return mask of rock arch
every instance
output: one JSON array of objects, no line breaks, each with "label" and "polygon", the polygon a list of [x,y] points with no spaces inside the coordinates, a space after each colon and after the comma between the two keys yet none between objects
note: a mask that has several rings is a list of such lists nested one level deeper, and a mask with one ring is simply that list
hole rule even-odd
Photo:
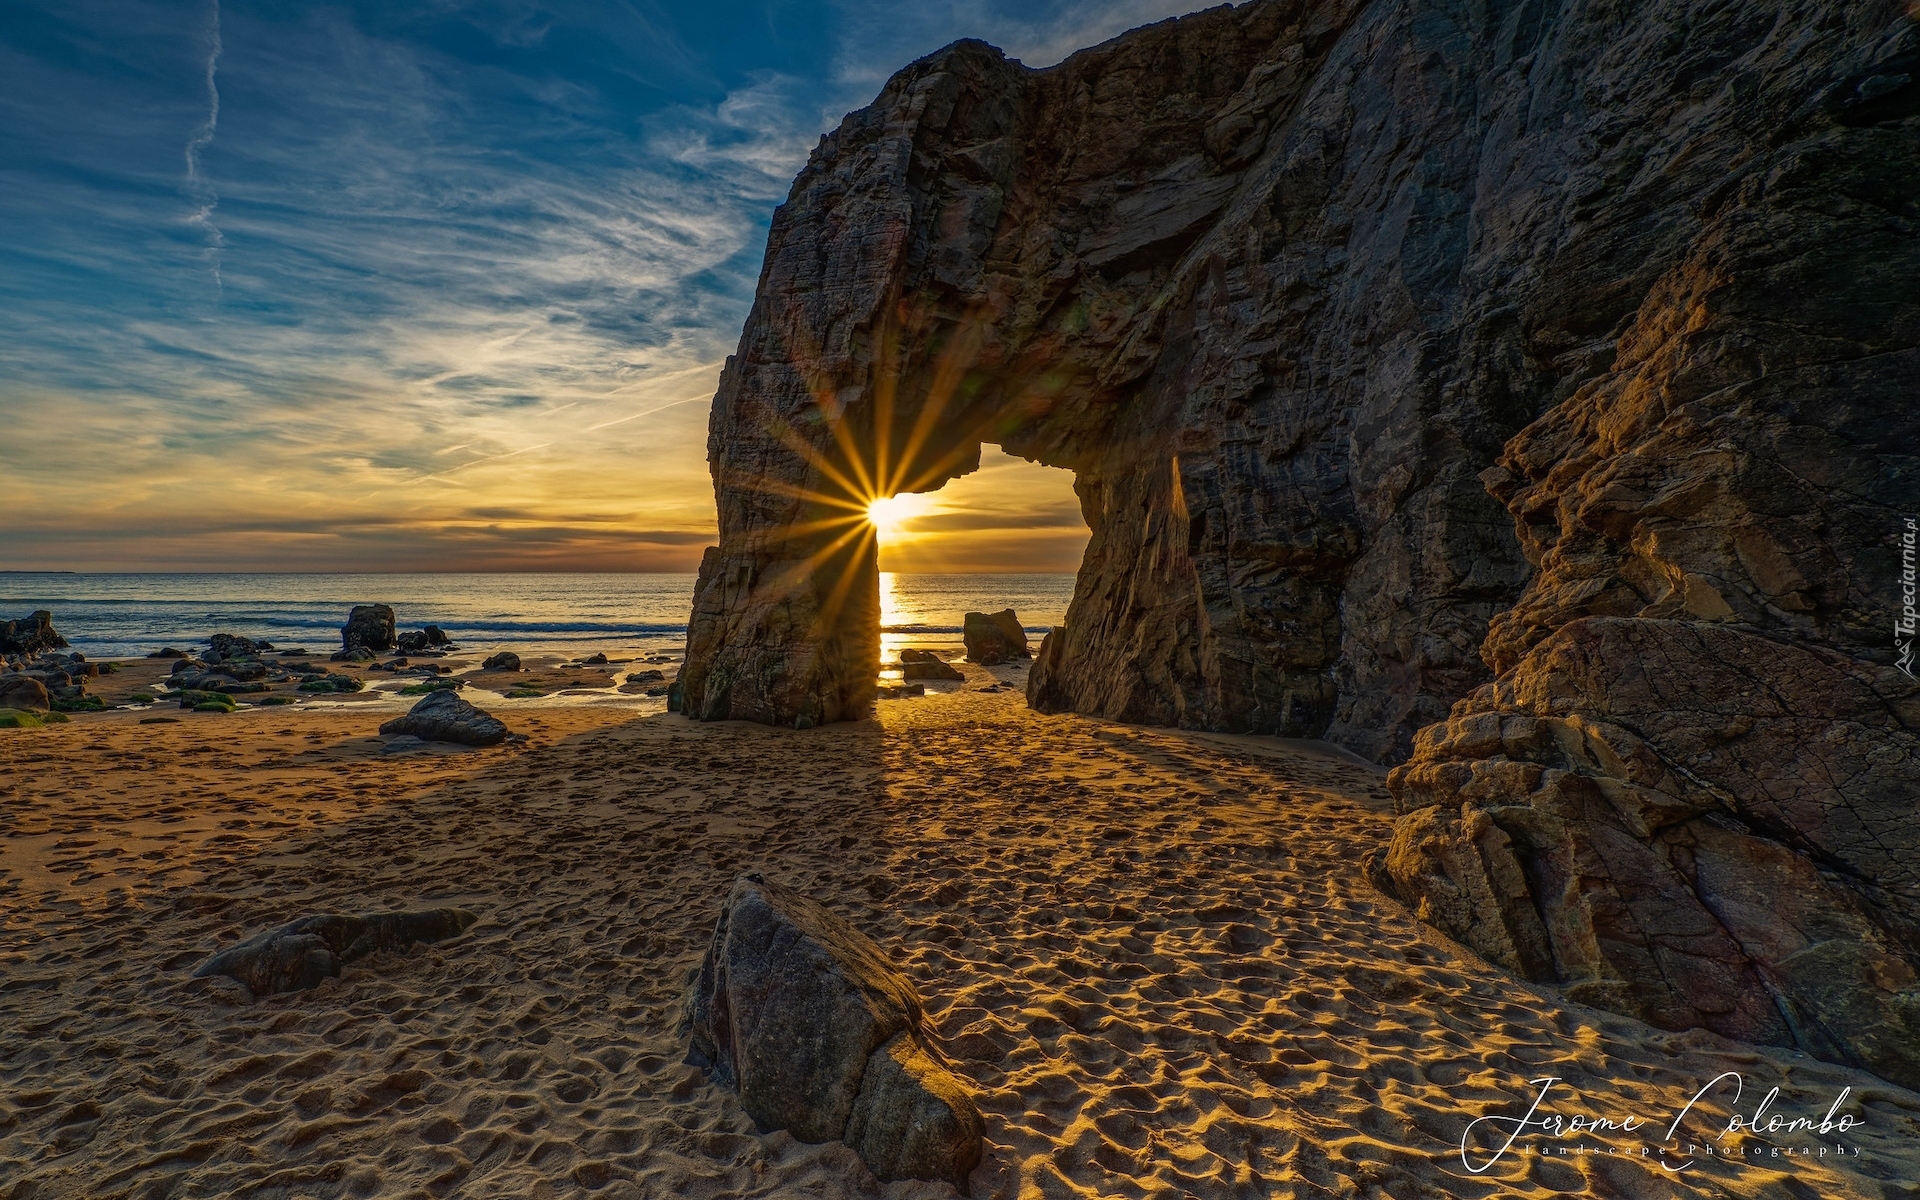
[{"label": "rock arch", "polygon": [[872,488],[924,487],[969,468],[983,440],[1072,471],[1092,537],[1066,620],[1031,672],[1031,703],[1140,721],[1329,737],[1395,768],[1396,837],[1372,877],[1492,962],[1669,1028],[1703,1026],[1920,1082],[1920,704],[1897,581],[1920,493],[1919,300],[1920,29],[1899,4],[1766,0],[1452,4],[1439,0],[1258,0],[1148,27],[1037,72],[968,41],[909,66],[819,145],[775,219],[756,302],[716,397],[710,443],[722,535],[703,563],[681,686],[690,714],[803,724],[863,715],[874,677],[873,542],[846,520]]},{"label": "rock arch", "polygon": [[[1376,756],[1395,752],[1487,672],[1475,651],[1489,618],[1516,596],[1527,569],[1506,516],[1473,476],[1526,414],[1503,387],[1446,398],[1419,367],[1438,353],[1421,311],[1443,301],[1426,275],[1417,296],[1384,264],[1398,306],[1373,322],[1357,294],[1341,301],[1395,361],[1386,378],[1325,378],[1298,356],[1304,316],[1245,293],[1270,288],[1242,251],[1299,220],[1275,184],[1291,166],[1257,144],[1296,105],[1340,34],[1341,12],[1272,3],[1154,26],[1046,72],[1031,71],[980,42],[962,42],[901,72],[877,100],[824,139],[775,218],[755,307],[716,397],[710,444],[722,538],[703,563],[682,687],[691,714],[804,724],[863,714],[872,679],[871,546],[843,523],[869,492],[929,489],[975,466],[982,441],[1073,472],[1092,539],[1065,628],[1046,645],[1029,693],[1035,705],[1151,722],[1243,731],[1337,736]],[[1356,595],[1367,609],[1403,604],[1405,620],[1342,617]],[[1313,271],[1303,243],[1284,270]]]}]

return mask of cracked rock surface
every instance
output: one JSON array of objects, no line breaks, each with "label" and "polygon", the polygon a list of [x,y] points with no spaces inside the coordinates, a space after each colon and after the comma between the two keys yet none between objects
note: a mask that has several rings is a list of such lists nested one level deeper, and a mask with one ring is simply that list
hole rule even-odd
[{"label": "cracked rock surface", "polygon": [[920,997],[872,940],[807,896],[749,873],[734,881],[688,1001],[691,1060],[738,1093],[742,1107],[762,1129],[786,1129],[803,1142],[842,1141],[854,1149],[878,1178],[946,1180],[963,1189],[983,1150],[981,1117],[964,1088],[935,1057]]}]

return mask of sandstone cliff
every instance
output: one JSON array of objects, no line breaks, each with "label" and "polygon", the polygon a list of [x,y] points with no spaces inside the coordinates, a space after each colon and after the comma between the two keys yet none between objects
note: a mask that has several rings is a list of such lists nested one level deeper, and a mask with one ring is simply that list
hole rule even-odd
[{"label": "sandstone cliff", "polygon": [[1032,704],[1152,723],[1330,737],[1397,768],[1398,836],[1375,875],[1434,922],[1509,968],[1658,1023],[1790,1044],[1920,1083],[1920,837],[1915,831],[1920,691],[1892,665],[1899,522],[1919,508],[1920,36],[1902,4],[1700,0],[1265,0],[1144,28],[1039,72],[965,41],[907,68],[821,144],[776,217],[754,310],[716,396],[710,443],[722,537],[703,563],[681,686],[691,714],[804,724],[864,714],[878,656],[873,543],[857,514],[870,495],[931,488],[973,467],[983,441],[1073,471],[1092,537],[1066,623],[1043,643],[1028,692]]}]

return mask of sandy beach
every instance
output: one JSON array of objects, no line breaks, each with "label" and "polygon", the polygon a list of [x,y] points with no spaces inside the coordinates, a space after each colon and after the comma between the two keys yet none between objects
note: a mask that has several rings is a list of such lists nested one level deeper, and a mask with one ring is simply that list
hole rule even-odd
[{"label": "sandy beach", "polygon": [[[970,663],[968,691],[879,704],[874,720],[799,732],[581,704],[506,702],[469,690],[528,739],[492,749],[383,756],[373,706],[260,708],[143,725],[137,712],[78,715],[71,723],[0,735],[0,1086],[0,1197],[245,1196],[947,1196],[946,1184],[877,1182],[846,1147],[757,1133],[733,1096],[684,1063],[680,1002],[731,877],[751,869],[814,895],[880,941],[924,995],[937,1035],[986,1116],[987,1156],[970,1180],[973,1196],[1883,1197],[1920,1195],[1920,1098],[1861,1072],[1701,1034],[1668,1034],[1516,981],[1446,941],[1366,882],[1359,860],[1388,839],[1391,818],[1381,773],[1328,747],[1040,716]],[[1667,1123],[1709,1079],[1739,1072],[1742,1101],[1723,1088],[1696,1104],[1686,1126],[1704,1139],[1778,1087],[1769,1111],[1819,1117],[1847,1087],[1846,1110],[1867,1121],[1844,1138],[1737,1134],[1685,1172],[1663,1171],[1636,1135],[1522,1141],[1568,1154],[1511,1153],[1478,1175],[1462,1165],[1460,1139],[1474,1117],[1525,1113],[1541,1077],[1559,1078],[1547,1109]],[[317,989],[249,1001],[239,985],[189,975],[217,947],[309,912],[465,906],[481,920],[456,940],[356,962]]]}]

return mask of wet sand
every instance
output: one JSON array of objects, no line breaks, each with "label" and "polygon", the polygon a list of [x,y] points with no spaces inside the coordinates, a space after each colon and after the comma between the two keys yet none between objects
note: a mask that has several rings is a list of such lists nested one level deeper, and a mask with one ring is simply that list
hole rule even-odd
[{"label": "wet sand", "polygon": [[[1434,934],[1366,883],[1358,862],[1388,837],[1383,775],[1325,748],[1040,716],[971,665],[966,691],[879,704],[875,721],[799,732],[689,721],[613,705],[471,696],[529,739],[489,750],[381,755],[382,704],[305,704],[148,723],[126,711],[0,736],[0,1198],[152,1196],[951,1196],[944,1184],[877,1184],[847,1149],[756,1133],[731,1096],[682,1063],[679,1002],[731,876],[752,869],[815,895],[880,940],[922,991],[939,1036],[985,1113],[989,1146],[971,1193],[986,1196],[1871,1197],[1920,1195],[1920,1098],[1859,1072],[1701,1034],[1667,1034],[1515,981]],[[1844,1137],[1736,1135],[1720,1146],[1746,1152],[1670,1174],[1622,1135],[1520,1143],[1600,1152],[1510,1155],[1481,1175],[1462,1166],[1460,1137],[1475,1116],[1523,1114],[1541,1076],[1559,1077],[1548,1110],[1669,1122],[1699,1087],[1726,1070],[1742,1074],[1742,1114],[1779,1086],[1769,1111],[1819,1117],[1847,1086],[1846,1110],[1868,1121]],[[316,990],[249,1002],[235,985],[189,977],[214,948],[306,913],[437,905],[472,908],[481,922],[455,941],[357,962]],[[1693,1139],[1726,1127],[1731,1094],[1720,1091],[1694,1108]],[[1845,1144],[1847,1157],[1771,1153]]]}]

